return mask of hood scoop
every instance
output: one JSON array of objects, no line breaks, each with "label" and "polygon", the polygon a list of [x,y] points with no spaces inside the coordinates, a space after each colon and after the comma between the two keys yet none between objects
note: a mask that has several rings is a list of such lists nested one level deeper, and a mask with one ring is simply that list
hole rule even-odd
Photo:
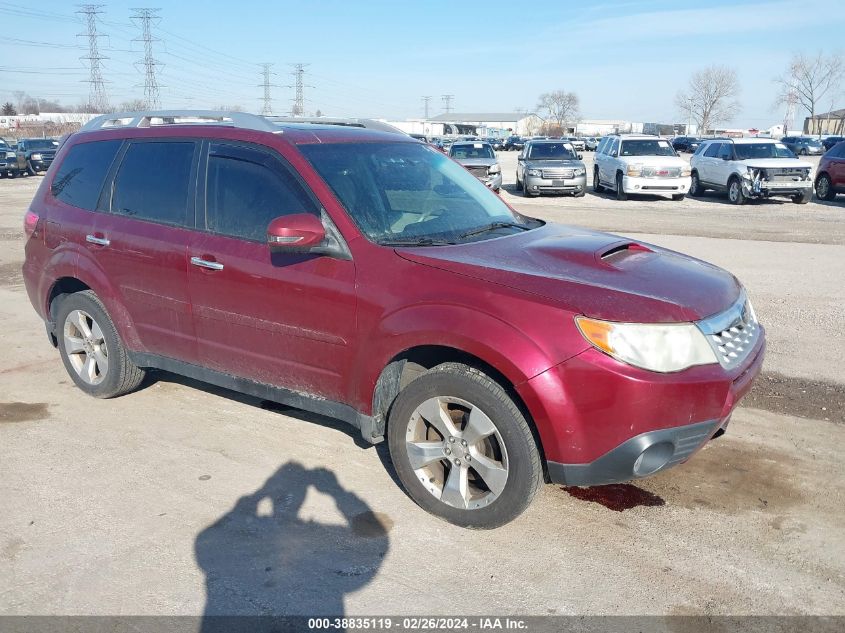
[{"label": "hood scoop", "polygon": [[620,243],[612,244],[608,247],[600,249],[596,254],[599,261],[612,261],[623,257],[630,254],[640,253],[644,252],[653,253],[654,251],[646,246],[635,242],[622,242]]}]

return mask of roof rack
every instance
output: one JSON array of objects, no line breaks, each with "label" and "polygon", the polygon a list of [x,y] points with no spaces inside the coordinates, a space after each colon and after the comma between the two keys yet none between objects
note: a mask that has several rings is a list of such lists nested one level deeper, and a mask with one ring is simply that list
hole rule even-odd
[{"label": "roof rack", "polygon": [[296,117],[274,116],[268,116],[264,118],[280,125],[289,124],[303,124],[330,125],[363,128],[369,129],[407,136],[405,132],[394,126],[384,122],[372,119],[358,118],[311,117]]},{"label": "roof rack", "polygon": [[259,115],[241,112],[228,112],[208,110],[163,110],[159,111],[110,113],[94,118],[82,127],[82,131],[116,128],[144,128],[168,125],[217,125],[280,133],[279,126],[267,118]]}]

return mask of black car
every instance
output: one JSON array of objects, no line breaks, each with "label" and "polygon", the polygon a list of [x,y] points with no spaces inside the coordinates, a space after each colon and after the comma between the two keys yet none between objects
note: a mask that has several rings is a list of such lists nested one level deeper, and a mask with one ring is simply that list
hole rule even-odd
[{"label": "black car", "polygon": [[672,139],[672,147],[678,152],[685,152],[694,153],[700,145],[701,141],[697,137],[679,136]]},{"label": "black car", "polygon": [[13,147],[9,145],[4,141],[0,139],[0,179],[7,176],[14,177],[18,175],[17,156]]},{"label": "black car", "polygon": [[507,138],[504,143],[503,149],[507,151],[511,151],[515,150],[518,151],[523,149],[525,143],[522,137],[513,135]]},{"label": "black car", "polygon": [[58,142],[51,139],[23,139],[19,140],[17,147],[17,168],[20,173],[26,172],[30,175],[46,172],[55,157],[58,146]]},{"label": "black car", "polygon": [[845,140],[845,136],[828,136],[821,141],[825,151],[828,151],[834,146],[838,143]]}]

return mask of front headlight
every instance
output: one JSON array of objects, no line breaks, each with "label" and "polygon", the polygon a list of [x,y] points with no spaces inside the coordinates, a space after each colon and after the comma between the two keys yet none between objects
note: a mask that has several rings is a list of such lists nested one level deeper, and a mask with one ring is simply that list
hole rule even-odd
[{"label": "front headlight", "polygon": [[12,151],[7,151],[5,154],[5,158],[16,158],[16,153]]},{"label": "front headlight", "polygon": [[573,171],[574,176],[580,176],[585,174],[587,169],[583,168],[577,168]]},{"label": "front headlight", "polygon": [[637,177],[641,176],[643,164],[632,164],[627,166],[627,170],[626,172],[627,176]]},{"label": "front headlight", "polygon": [[649,370],[663,373],[680,371],[693,366],[718,363],[715,353],[702,332],[693,323],[669,324],[653,324],[617,323],[576,316],[577,327],[585,339],[598,349],[626,363]]},{"label": "front headlight", "polygon": [[488,169],[488,174],[496,174],[500,173],[501,169],[499,165],[497,164],[490,166]]},{"label": "front headlight", "polygon": [[539,169],[529,169],[525,171],[528,176],[533,176],[537,177],[541,176],[541,170]]},{"label": "front headlight", "polygon": [[42,159],[42,155],[38,153],[35,153],[31,155],[31,159],[36,160],[40,160]]},{"label": "front headlight", "polygon": [[686,166],[681,168],[681,176],[683,177],[687,177],[691,176],[691,170],[690,166]]}]

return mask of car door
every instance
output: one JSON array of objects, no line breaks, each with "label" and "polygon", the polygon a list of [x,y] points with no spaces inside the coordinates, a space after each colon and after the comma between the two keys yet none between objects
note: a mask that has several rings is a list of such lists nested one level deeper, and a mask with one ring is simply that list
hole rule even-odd
[{"label": "car door", "polygon": [[196,345],[188,293],[186,256],[189,236],[193,226],[197,166],[199,158],[199,141],[181,138],[134,139],[126,143],[118,157],[100,203],[109,213],[98,214],[93,233],[87,236],[87,246],[117,293],[131,320],[140,343],[147,353],[188,362],[196,362]]},{"label": "car door", "polygon": [[840,142],[831,149],[828,153],[828,171],[830,175],[833,187],[839,190],[845,189],[845,142]]},{"label": "car door", "polygon": [[716,168],[717,170],[716,162],[718,159],[718,154],[722,143],[718,142],[711,142],[703,152],[697,166],[700,181],[709,185],[716,184],[718,187]]},{"label": "car door", "polygon": [[520,183],[524,181],[524,165],[527,154],[529,147],[529,143],[525,143],[522,150],[521,149],[517,157],[517,179]]},{"label": "car door", "polygon": [[311,213],[323,217],[324,225],[331,222],[302,180],[279,153],[261,146],[217,141],[207,143],[202,194],[204,203],[198,206],[197,224],[204,229],[193,234],[189,249],[189,284],[201,364],[217,371],[334,400],[344,400],[342,375],[347,371],[356,327],[355,269],[353,261],[324,255],[279,253],[271,252],[266,238],[268,224],[277,217],[298,213]]},{"label": "car door", "polygon": [[714,165],[715,178],[717,183],[722,186],[727,186],[728,181],[733,173],[734,167],[734,158],[733,143],[729,142],[723,142],[720,145]]},{"label": "car door", "polygon": [[600,180],[615,187],[615,178],[616,168],[620,146],[620,140],[618,137],[613,139],[608,146],[601,162],[599,166],[600,170]]}]

